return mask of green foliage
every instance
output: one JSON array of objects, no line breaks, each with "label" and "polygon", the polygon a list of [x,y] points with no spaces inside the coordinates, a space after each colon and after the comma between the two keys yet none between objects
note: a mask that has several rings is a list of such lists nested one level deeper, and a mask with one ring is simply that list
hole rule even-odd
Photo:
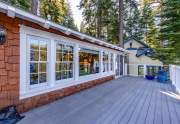
[{"label": "green foliage", "polygon": [[[105,39],[114,44],[117,44],[119,41],[119,36],[118,38],[119,32],[119,17],[118,19],[119,13],[119,7],[117,2],[113,0],[81,0],[80,7],[83,11],[84,20],[83,25],[83,31],[88,34],[94,36],[104,39]],[[124,23],[124,38],[125,40],[130,38],[141,39],[143,39],[142,38],[139,27],[139,13],[138,6],[136,0],[124,0]]]},{"label": "green foliage", "polygon": [[[73,29],[76,30],[78,30],[77,26],[74,23],[74,21],[71,9],[69,4],[68,1],[66,2],[63,0],[39,0],[40,2],[40,13],[43,18],[48,19],[48,15],[50,15],[51,19],[51,20],[55,22],[63,25]],[[1,1],[7,2],[11,4],[19,7],[25,10],[29,11],[31,10],[31,6],[32,0],[3,0]]]},{"label": "green foliage", "polygon": [[80,4],[80,8],[84,10],[83,11],[84,22],[83,22],[85,27],[86,33],[97,37],[102,38],[106,37],[107,33],[107,30],[108,24],[110,20],[110,13],[114,14],[112,12],[113,2],[110,0],[81,0]]},{"label": "green foliage", "polygon": [[158,32],[157,27],[155,23],[155,13],[154,13],[150,3],[149,3],[145,1],[142,7],[141,14],[141,16],[139,24],[141,29],[141,33],[143,34],[145,43],[152,48],[156,48],[157,46],[157,34]]},{"label": "green foliage", "polygon": [[159,39],[160,44],[162,44],[165,42],[167,42],[167,44],[166,46],[162,45],[160,50],[157,50],[158,52],[157,56],[167,63],[167,64],[171,63],[180,64],[180,0],[164,0],[161,5],[161,19]]},{"label": "green foliage", "polygon": [[4,1],[16,6],[17,6],[25,10],[29,11],[31,8],[31,0],[2,0]]},{"label": "green foliage", "polygon": [[74,21],[71,9],[69,4],[68,1],[66,2],[63,0],[41,0],[40,9],[41,16],[47,19],[48,19],[48,16],[50,16],[52,21],[54,21],[55,22],[63,25],[73,29],[76,30],[78,30],[77,26],[74,23]]},{"label": "green foliage", "polygon": [[140,15],[141,14],[138,8],[138,4],[136,0],[125,0],[124,3],[124,38],[122,39],[126,40],[129,39],[133,39],[141,41],[143,38],[142,27],[141,29],[140,23],[141,25],[140,20],[141,20]]},{"label": "green foliage", "polygon": [[51,20],[57,23],[63,23],[65,14],[66,14],[66,10],[67,12],[64,0],[41,0],[40,9],[41,16],[47,19],[48,19],[48,15],[52,16],[51,17]]},{"label": "green foliage", "polygon": [[70,3],[66,3],[66,10],[63,23],[61,23],[65,26],[75,30],[78,30],[77,26],[75,25],[73,17],[71,8],[69,4]]}]

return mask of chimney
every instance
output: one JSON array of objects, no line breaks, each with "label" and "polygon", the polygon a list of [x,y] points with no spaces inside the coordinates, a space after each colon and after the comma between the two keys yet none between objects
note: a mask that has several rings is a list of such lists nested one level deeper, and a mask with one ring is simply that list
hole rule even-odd
[{"label": "chimney", "polygon": [[31,12],[35,15],[36,15],[40,16],[39,5],[40,7],[39,0],[32,0],[31,7]]}]

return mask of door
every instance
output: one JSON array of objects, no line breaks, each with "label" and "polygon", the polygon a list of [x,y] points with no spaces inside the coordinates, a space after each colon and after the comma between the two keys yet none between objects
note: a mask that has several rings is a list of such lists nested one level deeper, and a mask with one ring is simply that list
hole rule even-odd
[{"label": "door", "polygon": [[121,56],[122,55],[117,54],[116,57],[116,69],[115,67],[116,73],[116,78],[117,78],[123,75],[123,62]]},{"label": "door", "polygon": [[138,76],[143,77],[144,77],[144,65],[138,65]]}]

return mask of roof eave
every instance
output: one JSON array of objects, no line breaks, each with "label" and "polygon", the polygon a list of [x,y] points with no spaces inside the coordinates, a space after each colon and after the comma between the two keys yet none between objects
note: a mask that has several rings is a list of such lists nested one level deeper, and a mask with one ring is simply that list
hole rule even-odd
[{"label": "roof eave", "polygon": [[70,34],[75,36],[81,39],[85,39],[89,41],[91,43],[97,42],[95,43],[98,44],[99,44],[99,45],[107,47],[112,49],[119,50],[119,51],[128,53],[130,52],[122,48],[117,46],[103,41],[99,39],[93,37],[71,29],[60,25],[48,20],[42,18],[38,16],[34,15],[33,14],[12,6],[6,4],[2,2],[0,2],[0,12],[5,13],[10,17],[13,18],[17,17],[25,20],[33,22],[40,25],[45,28],[50,28],[61,31],[62,32],[68,35],[70,35]]}]

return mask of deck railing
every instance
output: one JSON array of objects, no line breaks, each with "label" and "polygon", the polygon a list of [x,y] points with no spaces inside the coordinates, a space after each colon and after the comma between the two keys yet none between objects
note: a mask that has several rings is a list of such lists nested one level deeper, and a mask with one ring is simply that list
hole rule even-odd
[{"label": "deck railing", "polygon": [[170,70],[169,68],[170,74],[170,79],[172,82],[172,83],[176,88],[176,89],[180,94],[180,66],[172,65],[170,65]]}]

